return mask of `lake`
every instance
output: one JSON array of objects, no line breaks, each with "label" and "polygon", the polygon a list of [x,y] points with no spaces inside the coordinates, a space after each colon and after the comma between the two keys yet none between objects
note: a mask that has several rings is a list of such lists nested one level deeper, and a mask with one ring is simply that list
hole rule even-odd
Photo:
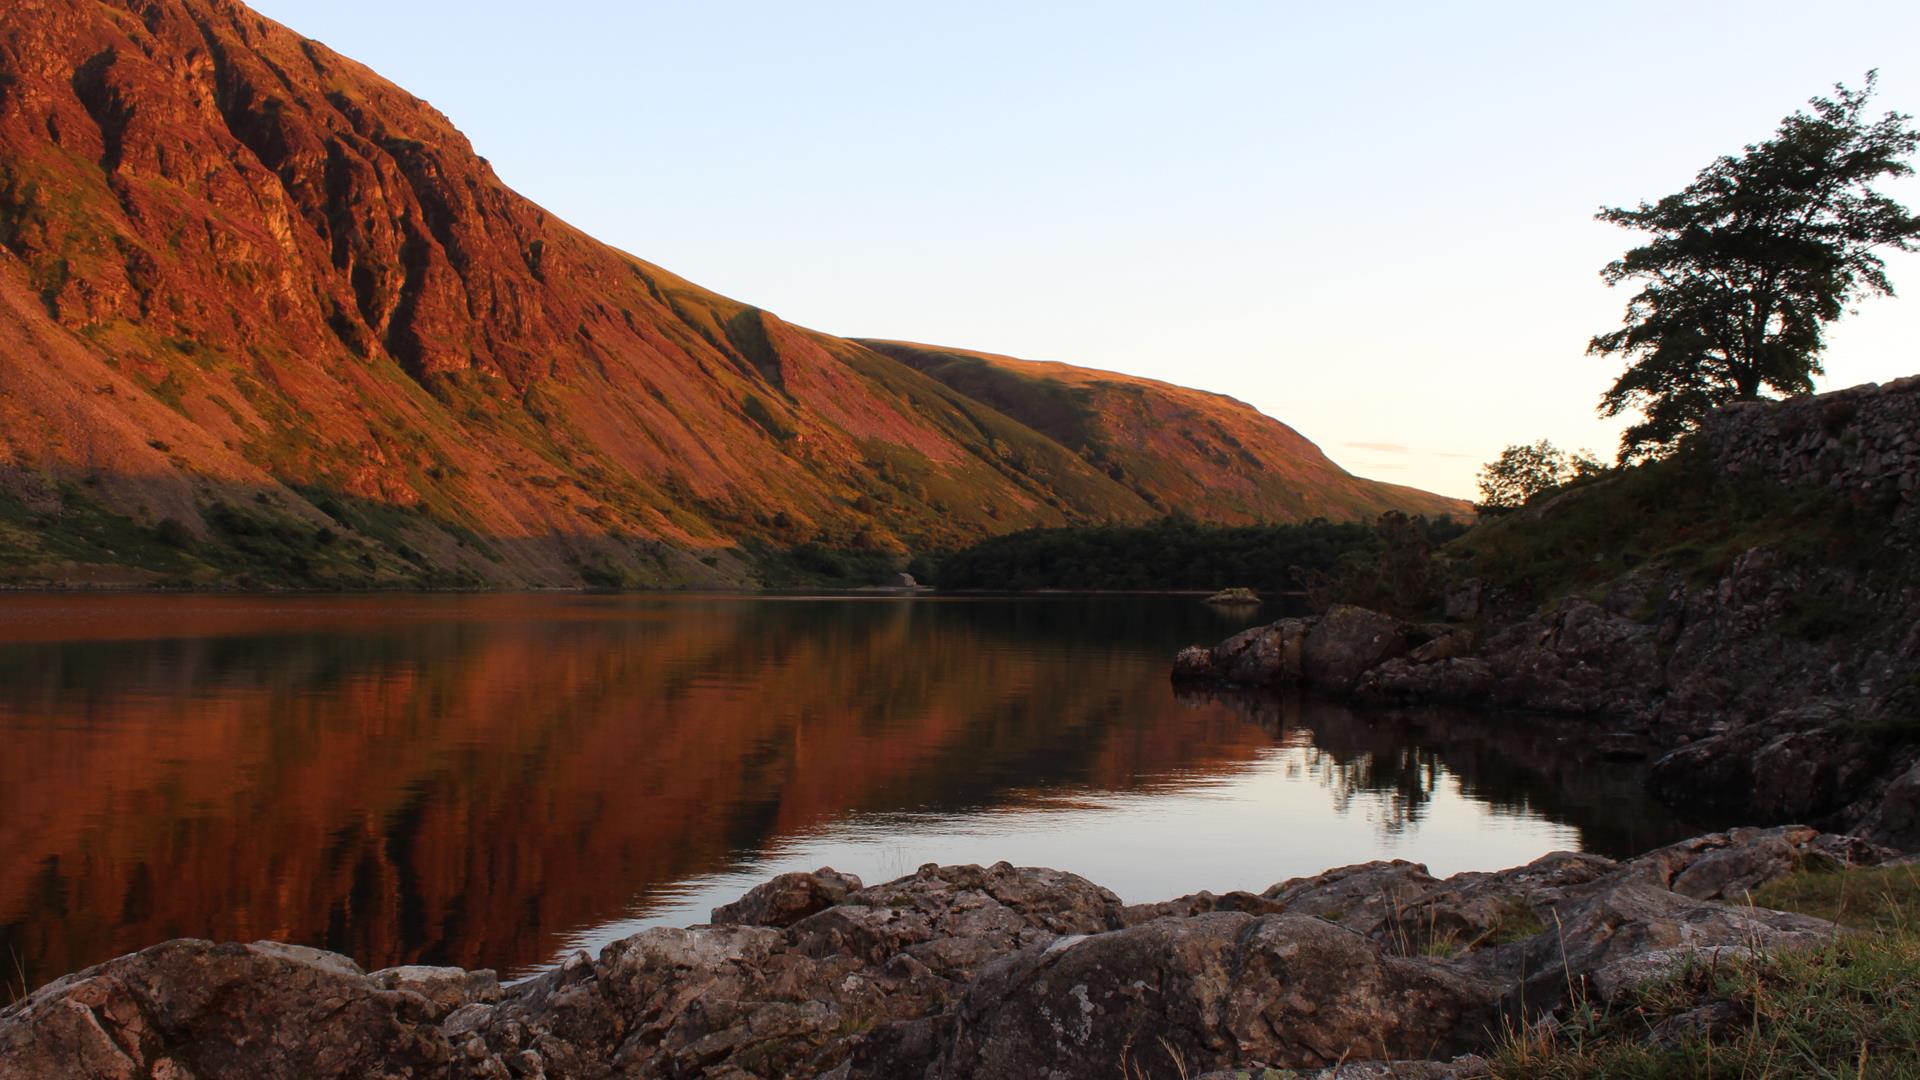
[{"label": "lake", "polygon": [[1213,641],[1281,612],[1216,611],[1190,597],[799,597],[526,595],[257,596],[0,594],[0,981],[35,983],[174,936],[293,941],[345,952],[370,969],[404,962],[487,966],[515,976],[654,924],[688,925],[773,873],[829,865],[878,883],[929,862],[1010,862],[1075,870],[1137,903],[1205,889],[1250,889],[1359,860],[1407,857],[1442,873],[1517,865],[1555,848],[1628,855],[1693,833],[1643,794],[1639,765],[1608,762],[1574,724],[1427,710],[1372,711],[1247,694],[1176,694],[1167,673],[1179,645]]}]

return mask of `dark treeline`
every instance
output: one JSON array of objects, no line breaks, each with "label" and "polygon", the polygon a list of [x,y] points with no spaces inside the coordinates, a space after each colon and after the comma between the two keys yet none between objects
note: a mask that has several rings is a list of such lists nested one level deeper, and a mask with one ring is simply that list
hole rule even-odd
[{"label": "dark treeline", "polygon": [[[937,559],[917,560],[914,569],[944,589],[1028,590],[1035,589],[1215,589],[1243,585],[1266,593],[1303,590],[1308,576],[1330,574],[1381,547],[1376,527],[1359,523],[1335,523],[1320,519],[1288,525],[1215,526],[1171,516],[1151,524],[1035,529],[993,538]],[[1443,518],[1425,527],[1457,535],[1459,527]]]}]

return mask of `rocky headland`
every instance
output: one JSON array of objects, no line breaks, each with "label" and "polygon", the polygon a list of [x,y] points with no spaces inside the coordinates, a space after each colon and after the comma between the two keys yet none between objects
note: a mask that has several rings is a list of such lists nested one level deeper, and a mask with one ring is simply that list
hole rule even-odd
[{"label": "rocky headland", "polygon": [[[1794,827],[1710,834],[1624,862],[1560,851],[1511,870],[1436,878],[1413,862],[1372,862],[1278,883],[1262,892],[1199,893],[1155,904],[1127,905],[1099,885],[1053,869],[932,865],[876,887],[830,870],[779,876],[711,914],[711,925],[648,930],[508,988],[492,972],[406,966],[368,973],[340,954],[275,943],[169,942],[60,979],[0,1014],[0,1078],[441,1077],[453,1078],[602,1077],[1070,1078],[1238,1076],[1288,1068],[1326,1076],[1477,1076],[1503,1033],[1550,1023],[1572,1005],[1606,1007],[1679,970],[1832,941],[1844,930],[1819,918],[1755,907],[1751,893],[1794,873],[1887,863],[1894,853],[1856,838]],[[1658,1020],[1670,1037],[1746,1022],[1739,1001],[1701,1000]]]},{"label": "rocky headland", "polygon": [[1745,403],[1717,412],[1678,458],[1561,491],[1472,532],[1434,573],[1443,620],[1405,618],[1339,604],[1319,616],[1283,620],[1178,654],[1173,677],[1181,683],[1297,690],[1362,702],[1463,705],[1588,717],[1620,755],[1648,757],[1654,793],[1679,808],[1759,825],[1806,821],[1908,850],[1920,848],[1920,377],[1781,402]]}]

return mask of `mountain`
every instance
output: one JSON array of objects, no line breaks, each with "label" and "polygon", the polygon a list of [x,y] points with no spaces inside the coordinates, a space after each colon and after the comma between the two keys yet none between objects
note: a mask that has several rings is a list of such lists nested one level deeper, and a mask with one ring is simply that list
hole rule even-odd
[{"label": "mountain", "polygon": [[1023,526],[1150,518],[1173,510],[1220,521],[1465,510],[1460,502],[1349,476],[1293,430],[1229,399],[1120,375],[928,347],[833,338],[708,291],[579,232],[506,187],[443,115],[365,68],[228,0],[14,0],[0,32],[0,580],[372,585],[746,584],[765,554],[804,543],[882,553],[951,546]]},{"label": "mountain", "polygon": [[1231,397],[1120,374],[957,349],[867,339],[861,342],[1028,426],[1083,458],[1156,509],[1179,510],[1206,520],[1234,523],[1332,518],[1371,518],[1390,508],[1431,515],[1463,513],[1463,502],[1417,489],[1360,478],[1343,471],[1299,433]]}]

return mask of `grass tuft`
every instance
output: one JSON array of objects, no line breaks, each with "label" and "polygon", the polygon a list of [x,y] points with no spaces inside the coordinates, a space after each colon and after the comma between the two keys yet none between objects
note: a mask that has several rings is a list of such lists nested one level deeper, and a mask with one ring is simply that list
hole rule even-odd
[{"label": "grass tuft", "polygon": [[1509,1030],[1489,1057],[1487,1075],[1502,1080],[1584,1080],[1603,1077],[1640,1080],[1768,1080],[1803,1077],[1920,1077],[1920,873],[1920,866],[1802,873],[1765,886],[1754,894],[1755,904],[1829,918],[1855,930],[1818,946],[1718,964],[1695,964],[1639,989],[1604,1012],[1579,1004],[1563,1022]]}]

